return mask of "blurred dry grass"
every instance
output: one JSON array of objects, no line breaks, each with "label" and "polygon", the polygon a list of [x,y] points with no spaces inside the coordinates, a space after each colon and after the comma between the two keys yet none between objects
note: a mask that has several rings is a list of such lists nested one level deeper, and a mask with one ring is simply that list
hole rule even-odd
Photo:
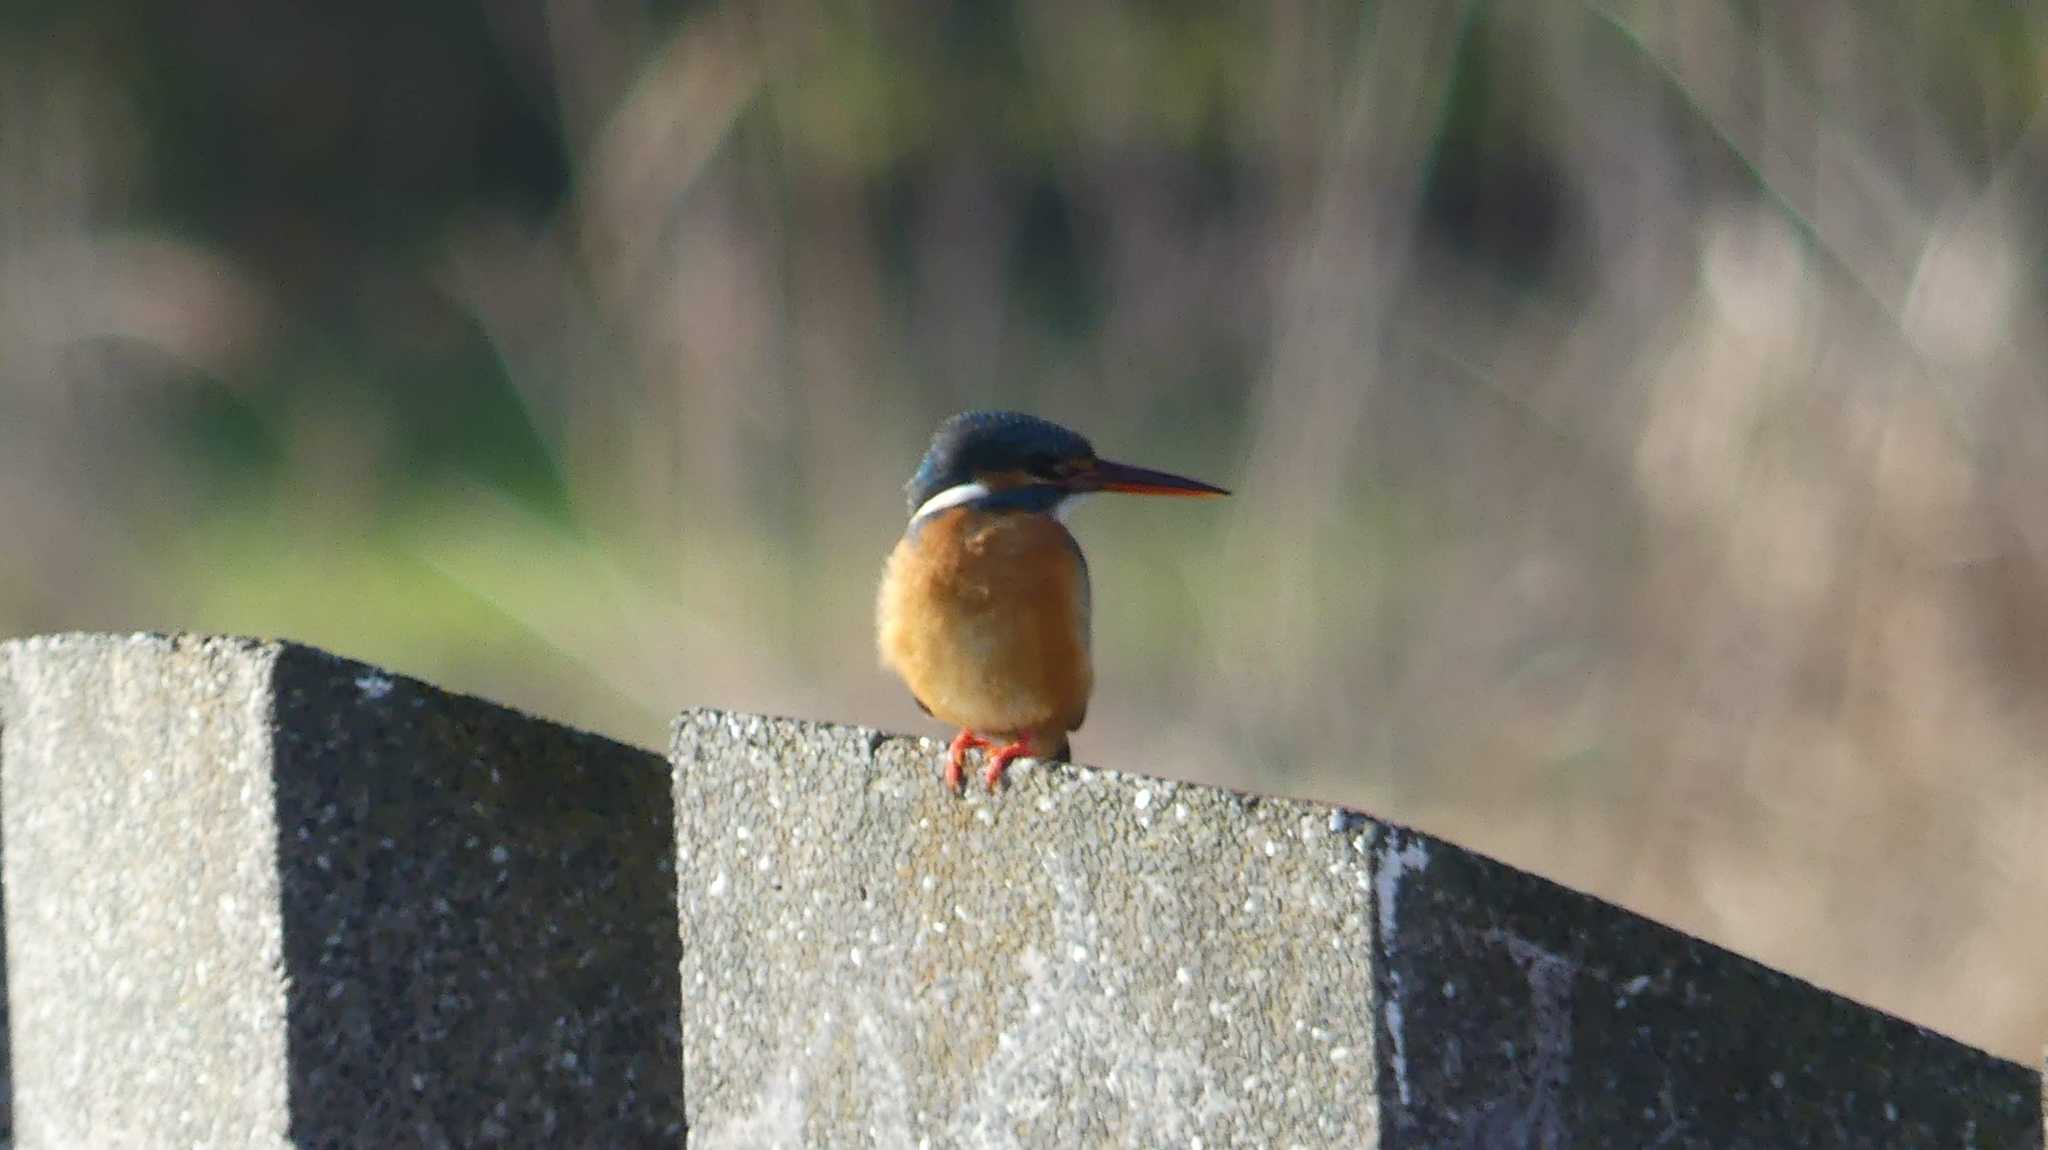
[{"label": "blurred dry grass", "polygon": [[1076,517],[1096,571],[1100,696],[1077,747],[1090,760],[1347,801],[1442,833],[2011,1056],[2033,1060],[2048,1032],[2048,546],[2043,209],[2048,206],[2048,19],[2003,3],[1246,6],[760,3],[676,14],[596,0],[416,10],[380,3],[345,21],[211,0],[182,11],[1,5],[0,220],[0,630],[190,628],[288,634],[652,744],[678,706],[716,704],[928,729],[870,654],[871,580],[901,521],[900,486],[933,422],[964,406],[1016,405],[1073,424],[1108,452],[1234,485],[1228,505],[1163,508],[1102,500]]}]

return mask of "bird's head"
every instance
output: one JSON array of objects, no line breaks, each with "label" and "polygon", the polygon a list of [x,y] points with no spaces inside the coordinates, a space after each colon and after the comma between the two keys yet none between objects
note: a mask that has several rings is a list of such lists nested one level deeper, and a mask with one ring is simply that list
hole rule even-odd
[{"label": "bird's head", "polygon": [[1018,413],[974,411],[956,415],[940,425],[918,469],[906,487],[913,522],[935,512],[963,504],[1050,512],[1075,496],[1100,491],[1210,498],[1229,494],[1220,487],[1163,472],[1102,460],[1083,436],[1049,421]]}]

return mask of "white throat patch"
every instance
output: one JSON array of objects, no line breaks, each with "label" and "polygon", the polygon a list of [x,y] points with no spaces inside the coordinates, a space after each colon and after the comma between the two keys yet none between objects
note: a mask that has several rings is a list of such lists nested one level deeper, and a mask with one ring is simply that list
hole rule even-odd
[{"label": "white throat patch", "polygon": [[911,516],[910,522],[914,524],[931,515],[987,496],[991,490],[980,482],[969,482],[944,489],[926,500]]}]

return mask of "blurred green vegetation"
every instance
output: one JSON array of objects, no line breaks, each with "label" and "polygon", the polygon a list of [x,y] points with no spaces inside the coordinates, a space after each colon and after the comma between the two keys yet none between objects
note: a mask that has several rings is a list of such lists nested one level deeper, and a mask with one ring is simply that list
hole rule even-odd
[{"label": "blurred green vegetation", "polygon": [[677,708],[710,703],[931,730],[871,656],[872,581],[902,519],[901,486],[934,423],[965,406],[1015,406],[1070,423],[1108,453],[1233,485],[1228,506],[1163,508],[1101,499],[1075,521],[1095,571],[1100,695],[1076,748],[1091,760],[1341,799],[1415,821],[1990,1046],[2031,1057],[2048,1015],[2042,982],[2048,711],[2048,523],[2042,220],[2048,217],[2048,17],[2001,0],[1559,4],[768,3],[0,1],[0,631],[197,629],[291,636],[653,746]]}]

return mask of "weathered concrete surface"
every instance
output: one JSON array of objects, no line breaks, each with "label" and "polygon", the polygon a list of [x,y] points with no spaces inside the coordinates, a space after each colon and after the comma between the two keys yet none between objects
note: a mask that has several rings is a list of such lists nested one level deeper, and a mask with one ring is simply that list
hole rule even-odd
[{"label": "weathered concrete surface", "polygon": [[678,878],[682,911],[685,1074],[693,1147],[1138,1146],[1369,1146],[1374,1097],[1366,858],[1349,835],[1329,833],[1327,813],[1288,803],[1246,804],[1228,794],[1078,771],[1022,770],[1000,798],[947,796],[931,753],[862,730],[705,713],[685,717],[677,727]]},{"label": "weathered concrete surface", "polygon": [[668,779],[656,757],[296,646],[227,640],[70,636],[0,645],[0,797],[17,1142],[22,1146],[674,1146],[682,1135]]},{"label": "weathered concrete surface", "polygon": [[2038,1082],[2029,1069],[1898,1020],[1624,911],[1412,831],[1383,826],[1374,849],[1380,1032],[1395,1052],[1379,1085],[1388,1107],[1386,1146],[1686,1147],[1770,1150],[1793,1148],[2027,1147],[2040,1137]]},{"label": "weathered concrete surface", "polygon": [[1025,765],[1000,796],[943,793],[938,745],[856,729],[697,711],[678,721],[673,748],[683,949],[684,1057],[693,1147],[1151,1145],[1544,1148],[2020,1147],[2038,1139],[2039,1083],[2030,1071],[1813,988],[1714,947],[1423,835],[1295,802],[1247,801],[1223,792],[1079,768]]}]

